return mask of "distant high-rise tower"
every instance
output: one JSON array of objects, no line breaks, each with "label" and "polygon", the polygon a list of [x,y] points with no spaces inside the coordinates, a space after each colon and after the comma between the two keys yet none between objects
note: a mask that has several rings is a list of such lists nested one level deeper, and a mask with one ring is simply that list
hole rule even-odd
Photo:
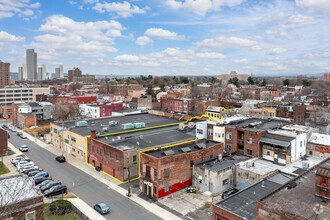
[{"label": "distant high-rise tower", "polygon": [[34,49],[27,49],[26,52],[26,56],[27,74],[27,79],[30,80],[36,80],[38,79],[37,64],[37,53],[34,52]]},{"label": "distant high-rise tower", "polygon": [[23,72],[23,80],[27,80],[27,65],[26,64],[22,64]]},{"label": "distant high-rise tower", "polygon": [[19,80],[23,80],[23,67],[18,67],[18,78]]},{"label": "distant high-rise tower", "polygon": [[59,65],[59,67],[57,68],[55,68],[55,78],[60,79],[60,78],[63,79],[64,78],[63,65]]},{"label": "distant high-rise tower", "polygon": [[41,66],[43,75],[42,75],[41,79],[44,80],[46,79],[46,64],[42,64]]},{"label": "distant high-rise tower", "polygon": [[0,88],[2,88],[10,84],[10,63],[5,63],[0,60]]},{"label": "distant high-rise tower", "polygon": [[63,65],[59,65],[60,73],[60,78],[63,79],[64,78]]}]

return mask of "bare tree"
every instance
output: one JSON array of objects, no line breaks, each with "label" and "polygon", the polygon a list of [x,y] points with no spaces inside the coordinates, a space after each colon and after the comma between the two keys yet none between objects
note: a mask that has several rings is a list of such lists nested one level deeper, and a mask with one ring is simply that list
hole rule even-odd
[{"label": "bare tree", "polygon": [[314,111],[310,114],[309,118],[306,119],[306,124],[307,124],[314,127],[315,129],[316,127],[319,128],[325,126],[327,126],[329,124],[329,120],[327,118],[325,114],[317,112],[318,111]]},{"label": "bare tree", "polygon": [[66,121],[72,119],[74,119],[80,116],[81,116],[79,109],[79,106],[75,104],[66,104],[62,105],[55,105],[55,106],[52,111],[53,119],[56,121]]}]

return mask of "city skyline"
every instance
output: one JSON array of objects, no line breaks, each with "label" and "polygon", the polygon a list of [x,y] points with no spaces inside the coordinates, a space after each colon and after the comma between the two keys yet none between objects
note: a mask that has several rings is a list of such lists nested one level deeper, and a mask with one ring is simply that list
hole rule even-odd
[{"label": "city skyline", "polygon": [[247,1],[240,0],[230,1],[202,0],[198,1],[188,0],[168,0],[160,2],[148,1],[117,1],[113,2],[93,0],[74,1],[65,0],[55,1],[16,0],[12,1],[0,1],[0,59],[11,64],[11,72],[17,72],[19,66],[25,63],[25,49],[34,49],[38,54],[38,63],[45,63],[51,71],[60,65],[64,65],[64,72],[77,66],[86,73],[98,75],[116,74],[129,75],[149,74],[156,75],[210,75],[227,74],[234,70],[241,74],[264,75],[262,76],[313,74],[329,72],[330,62],[330,52],[329,21],[330,7],[325,0],[314,2],[307,0],[285,1]]}]

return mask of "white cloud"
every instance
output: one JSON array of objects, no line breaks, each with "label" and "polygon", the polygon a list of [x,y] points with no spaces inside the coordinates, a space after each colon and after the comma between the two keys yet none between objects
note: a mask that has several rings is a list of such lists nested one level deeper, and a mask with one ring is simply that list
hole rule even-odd
[{"label": "white cloud", "polygon": [[238,59],[234,60],[235,63],[239,63],[246,64],[248,63],[248,60],[245,58],[241,58],[243,59]]},{"label": "white cloud", "polygon": [[139,57],[135,55],[123,54],[125,55],[116,56],[114,59],[115,61],[128,62],[135,62],[139,61]]},{"label": "white cloud", "polygon": [[182,1],[174,0],[166,0],[166,4],[170,7],[174,9],[178,9],[183,8],[188,10],[199,16],[205,16],[206,13],[214,11],[220,11],[224,6],[231,7],[241,4],[242,1],[243,3],[243,0],[186,0]]},{"label": "white cloud", "polygon": [[93,4],[99,2],[99,0],[83,0],[83,3],[88,4]]},{"label": "white cloud", "polygon": [[21,42],[25,41],[25,38],[23,37],[18,37],[8,33],[9,32],[1,31],[0,32],[0,43],[11,42]]},{"label": "white cloud", "polygon": [[299,14],[295,15],[293,15],[289,17],[288,21],[284,24],[280,25],[280,27],[285,28],[296,28],[301,26],[306,25],[316,24],[317,22],[314,17],[310,16],[306,16]]},{"label": "white cloud", "polygon": [[297,6],[302,8],[308,11],[317,12],[326,13],[330,13],[330,5],[329,0],[296,0],[296,4]]},{"label": "white cloud", "polygon": [[76,5],[77,3],[77,2],[70,0],[67,2],[71,5]]},{"label": "white cloud", "polygon": [[75,21],[62,15],[54,15],[46,18],[46,23],[40,26],[39,31],[47,32],[47,34],[39,35],[34,37],[34,41],[30,46],[39,50],[39,53],[45,57],[51,57],[55,58],[60,56],[62,54],[71,54],[82,55],[88,57],[104,57],[109,52],[115,52],[118,50],[113,47],[114,42],[114,38],[122,36],[120,31],[124,29],[119,22],[113,21],[80,22]]},{"label": "white cloud", "polygon": [[101,13],[107,12],[112,13],[114,13],[116,17],[121,17],[125,18],[130,17],[134,14],[145,14],[149,7],[141,8],[135,5],[131,5],[129,2],[125,1],[123,3],[117,2],[108,3],[106,2],[102,3],[98,3],[92,8],[95,10]]},{"label": "white cloud", "polygon": [[214,49],[218,50],[230,48],[236,48],[247,47],[251,47],[252,50],[254,46],[256,51],[257,50],[261,49],[260,48],[257,44],[257,42],[248,39],[235,37],[227,37],[219,36],[215,38],[208,39],[202,40],[204,41],[193,43],[196,45],[204,49]]},{"label": "white cloud", "polygon": [[286,48],[273,48],[272,50],[267,53],[267,54],[272,55],[277,55],[285,53],[287,50]]},{"label": "white cloud", "polygon": [[198,58],[205,59],[225,59],[226,57],[225,55],[218,53],[210,53],[206,52],[208,53],[196,53],[196,57]]},{"label": "white cloud", "polygon": [[31,9],[36,9],[40,7],[40,3],[38,2],[31,4],[30,5],[30,0],[0,0],[0,19],[11,17],[15,15],[16,14],[25,18],[34,15],[34,11]]},{"label": "white cloud", "polygon": [[141,36],[143,37],[138,37],[136,41],[137,44],[141,46],[144,46],[148,44],[152,44],[153,42],[153,40],[146,36]]},{"label": "white cloud", "polygon": [[278,38],[285,39],[294,39],[294,37],[295,36],[291,35],[285,31],[279,30],[266,30],[265,33],[269,35],[272,35]]},{"label": "white cloud", "polygon": [[182,35],[178,35],[177,33],[169,31],[170,30],[165,30],[161,28],[149,28],[144,34],[147,36],[152,37],[156,37],[164,39],[179,40],[183,40],[186,38]]}]

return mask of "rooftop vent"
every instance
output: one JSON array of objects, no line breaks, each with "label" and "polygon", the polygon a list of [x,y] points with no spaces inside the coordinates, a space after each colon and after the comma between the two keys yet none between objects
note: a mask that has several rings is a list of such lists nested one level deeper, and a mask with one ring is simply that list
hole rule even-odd
[{"label": "rooftop vent", "polygon": [[175,155],[175,152],[172,150],[168,150],[163,152],[166,156]]},{"label": "rooftop vent", "polygon": [[188,152],[192,152],[191,151],[190,147],[185,147],[180,149],[182,150],[182,151],[186,153]]},{"label": "rooftop vent", "polygon": [[295,188],[297,186],[297,182],[296,184],[294,181],[291,182],[287,184],[287,189],[289,190]]}]

